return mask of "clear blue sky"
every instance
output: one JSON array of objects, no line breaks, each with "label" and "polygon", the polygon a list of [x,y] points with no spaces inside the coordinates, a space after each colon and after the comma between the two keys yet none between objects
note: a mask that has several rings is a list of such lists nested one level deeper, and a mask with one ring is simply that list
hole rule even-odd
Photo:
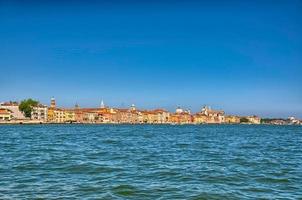
[{"label": "clear blue sky", "polygon": [[265,117],[286,117],[290,115],[302,118],[302,1],[228,1],[205,1],[197,3],[193,1],[152,1],[113,1],[109,3],[93,1],[76,1],[72,4],[65,1],[12,1],[0,1],[0,101],[19,100],[30,97],[40,100],[43,104],[49,104],[49,99],[54,95],[59,106],[73,107],[77,101],[82,107],[99,105],[102,98],[108,106],[127,106],[134,103],[139,107],[146,108],[164,107],[172,111],[179,105],[197,112],[205,104],[210,104],[213,108],[222,109],[231,114],[255,114]]}]

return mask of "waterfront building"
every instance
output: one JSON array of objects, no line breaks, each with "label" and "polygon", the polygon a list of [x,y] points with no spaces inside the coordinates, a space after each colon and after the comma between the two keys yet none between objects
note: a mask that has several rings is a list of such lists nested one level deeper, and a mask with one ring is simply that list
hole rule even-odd
[{"label": "waterfront building", "polygon": [[175,112],[175,113],[179,114],[184,112],[185,111],[181,108],[179,107],[178,106]]},{"label": "waterfront building", "polygon": [[135,106],[132,103],[132,106],[128,109],[115,109],[116,111],[116,122],[119,123],[131,123],[133,124],[138,123],[142,123],[142,113],[140,111],[136,110]]},{"label": "waterfront building", "polygon": [[54,118],[55,120],[54,108],[49,108],[47,114],[47,121],[50,122],[54,122],[55,121]]},{"label": "waterfront building", "polygon": [[0,105],[0,108],[10,110],[12,115],[12,119],[20,120],[25,119],[25,117],[23,113],[19,110],[19,104],[16,102],[10,102],[12,101],[8,102],[2,103]]},{"label": "waterfront building", "polygon": [[76,115],[74,109],[65,109],[63,110],[64,112],[64,122],[68,122],[73,123],[71,122],[76,122]]},{"label": "waterfront building", "polygon": [[76,103],[74,108],[75,118],[75,122],[81,123],[82,121],[83,123],[83,115],[79,105]]},{"label": "waterfront building", "polygon": [[169,123],[176,124],[191,124],[193,122],[193,118],[192,115],[191,115],[189,110],[185,110],[179,107],[178,107],[175,112],[176,113],[169,114],[169,118],[168,119]]},{"label": "waterfront building", "polygon": [[101,108],[98,113],[98,123],[117,123],[117,113],[115,109],[111,108],[101,107]]},{"label": "waterfront building", "polygon": [[54,122],[57,123],[64,123],[65,121],[65,114],[63,109],[56,108],[53,110],[54,116]]},{"label": "waterfront building", "polygon": [[248,116],[244,118],[248,119],[249,122],[253,124],[260,124],[261,122],[261,118],[257,116]]},{"label": "waterfront building", "polygon": [[84,119],[83,111],[79,109],[75,109],[74,112],[75,110],[75,121],[78,123],[83,123]]},{"label": "waterfront building", "polygon": [[176,124],[191,124],[193,122],[193,118],[192,115],[191,115],[189,110],[185,110],[179,107],[178,107],[175,112],[176,113],[169,114],[169,118],[168,119],[169,123]]},{"label": "waterfront building", "polygon": [[31,118],[33,120],[37,120],[41,121],[46,122],[48,118],[48,107],[45,105],[40,104],[36,106],[35,105],[32,109]]},{"label": "waterfront building", "polygon": [[92,110],[90,111],[84,111],[83,114],[83,122],[86,123],[96,123],[98,120],[98,111]]},{"label": "waterfront building", "polygon": [[80,123],[94,123],[98,120],[98,116],[99,108],[80,108],[78,107],[73,110],[74,112],[74,114],[75,122]]},{"label": "waterfront building", "polygon": [[132,106],[128,112],[129,122],[130,123],[134,124],[141,123],[142,123],[142,116],[141,112],[135,109],[133,111],[133,107]]},{"label": "waterfront building", "polygon": [[289,123],[285,120],[281,119],[273,119],[275,120],[271,120],[269,124],[278,125],[285,125]]},{"label": "waterfront building", "polygon": [[98,111],[98,118],[97,123],[117,123],[117,118],[116,114],[117,114],[116,110],[112,108],[106,107],[103,100],[102,99],[100,109]]},{"label": "waterfront building", "polygon": [[289,124],[294,124],[298,125],[301,124],[301,121],[297,119],[294,117],[290,117],[288,118]]},{"label": "waterfront building", "polygon": [[206,123],[223,123],[225,122],[224,111],[220,110],[214,110],[207,106],[204,106],[199,114],[202,115],[206,116],[207,120],[206,119]]},{"label": "waterfront building", "polygon": [[157,113],[153,111],[143,110],[145,111],[141,111],[142,121],[143,123],[147,123],[151,124],[158,123],[157,114]]},{"label": "waterfront building", "polygon": [[157,114],[157,122],[160,123],[168,123],[169,121],[170,114],[167,110],[161,109],[157,109],[153,111]]},{"label": "waterfront building", "polygon": [[117,107],[116,112],[117,110],[116,120],[117,118],[117,123],[130,123],[129,116],[129,110],[127,109],[118,109]]},{"label": "waterfront building", "polygon": [[200,113],[195,113],[197,114],[193,115],[193,122],[196,124],[203,124],[208,122],[208,116],[205,115]]},{"label": "waterfront building", "polygon": [[240,122],[240,117],[238,116],[229,115],[225,116],[225,123],[234,124],[239,124]]},{"label": "waterfront building", "polygon": [[190,113],[182,112],[184,113],[174,113],[170,114],[169,121],[170,123],[175,124],[191,124],[193,121],[192,115],[188,114]]},{"label": "waterfront building", "polygon": [[64,123],[65,121],[65,116],[64,109],[57,108],[56,106],[56,102],[54,98],[51,98],[51,101],[49,109],[48,107],[47,116],[47,121],[53,123]]},{"label": "waterfront building", "polygon": [[161,124],[170,122],[169,121],[169,117],[170,113],[167,111],[163,109],[156,109],[154,110],[149,110],[151,111],[145,110],[140,112],[142,117],[142,119],[140,121],[144,123],[157,124]]},{"label": "waterfront building", "polygon": [[0,121],[9,121],[11,120],[13,116],[12,115],[12,111],[9,110],[4,108],[0,108]]}]

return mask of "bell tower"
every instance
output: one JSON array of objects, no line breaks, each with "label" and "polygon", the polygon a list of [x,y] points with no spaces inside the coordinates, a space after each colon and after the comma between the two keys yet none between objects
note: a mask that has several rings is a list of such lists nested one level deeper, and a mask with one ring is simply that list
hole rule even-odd
[{"label": "bell tower", "polygon": [[101,109],[105,108],[105,105],[103,99],[101,102],[100,108],[103,108]]},{"label": "bell tower", "polygon": [[52,97],[51,100],[50,107],[52,108],[56,108],[56,102],[54,97]]},{"label": "bell tower", "polygon": [[130,108],[131,111],[135,111],[136,109],[135,105],[133,103]]}]

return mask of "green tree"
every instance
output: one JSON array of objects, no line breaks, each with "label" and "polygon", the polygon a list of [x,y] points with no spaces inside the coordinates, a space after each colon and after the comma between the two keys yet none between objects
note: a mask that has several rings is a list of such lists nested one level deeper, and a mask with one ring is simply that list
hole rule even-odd
[{"label": "green tree", "polygon": [[22,101],[21,102],[19,106],[19,110],[23,112],[25,116],[25,117],[29,117],[30,119],[33,107],[38,105],[39,102],[30,98],[28,99],[26,99]]},{"label": "green tree", "polygon": [[247,118],[243,117],[244,118],[240,118],[240,123],[248,123],[249,121]]}]

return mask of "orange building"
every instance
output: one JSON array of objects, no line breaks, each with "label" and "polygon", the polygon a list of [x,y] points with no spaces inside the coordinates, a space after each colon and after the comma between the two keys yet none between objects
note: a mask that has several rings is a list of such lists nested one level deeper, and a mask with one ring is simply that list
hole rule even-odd
[{"label": "orange building", "polygon": [[98,123],[117,123],[118,119],[117,121],[117,111],[115,109],[111,108],[107,108],[103,107],[105,108],[101,108],[98,113]]},{"label": "orange building", "polygon": [[170,123],[177,124],[191,124],[193,121],[192,115],[188,113],[184,113],[186,112],[182,113],[176,113],[170,114],[169,121]]},{"label": "orange building", "polygon": [[203,124],[208,122],[208,116],[205,115],[200,113],[198,113],[193,116],[193,120],[195,124]]},{"label": "orange building", "polygon": [[81,108],[77,107],[74,109],[75,117],[75,121],[78,123],[96,123],[98,120],[98,116],[99,108]]},{"label": "orange building", "polygon": [[223,123],[225,122],[224,111],[220,110],[213,110],[210,108],[206,106],[202,108],[201,112],[195,114],[194,117],[194,123]]}]

